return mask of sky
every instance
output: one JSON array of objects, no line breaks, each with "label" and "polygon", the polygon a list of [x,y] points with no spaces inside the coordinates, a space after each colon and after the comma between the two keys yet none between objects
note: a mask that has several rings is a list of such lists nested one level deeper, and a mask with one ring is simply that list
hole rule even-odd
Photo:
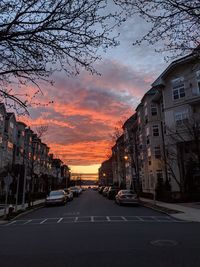
[{"label": "sky", "polygon": [[[168,65],[164,60],[164,55],[156,53],[154,48],[145,43],[139,47],[133,47],[132,43],[148,30],[148,25],[138,17],[134,17],[130,19],[117,30],[120,32],[120,46],[108,49],[107,53],[102,55],[102,60],[96,63],[95,67],[102,75],[92,75],[85,71],[81,71],[80,75],[75,77],[69,77],[63,72],[54,73],[53,79],[55,82],[54,86],[43,86],[43,96],[41,96],[40,101],[44,106],[35,107],[30,109],[30,116],[22,119],[33,128],[42,125],[48,125],[48,130],[41,140],[48,144],[50,151],[58,157],[71,168],[72,172],[81,173],[97,173],[100,165],[106,159],[112,145],[110,136],[113,132],[115,126],[119,120],[124,120],[132,115],[145,92],[150,88],[151,84],[155,79],[164,69]],[[54,103],[47,106],[44,104],[53,99]]]}]

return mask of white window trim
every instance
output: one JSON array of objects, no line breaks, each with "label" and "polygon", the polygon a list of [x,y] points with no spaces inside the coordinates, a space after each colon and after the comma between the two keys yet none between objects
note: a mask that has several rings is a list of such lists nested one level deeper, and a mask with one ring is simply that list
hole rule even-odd
[{"label": "white window trim", "polygon": [[[183,83],[184,93],[185,95],[185,87],[184,78],[182,77],[178,77],[180,78],[176,78],[172,80],[171,79],[172,91],[172,100],[175,101],[182,99],[186,98],[185,97],[184,95],[184,97],[180,97],[180,90],[181,86],[178,88],[173,88],[176,86],[182,85]],[[179,96],[176,100],[174,97],[174,91],[177,90],[178,90],[178,94]]]},{"label": "white window trim", "polygon": [[[189,114],[188,110],[184,110],[184,111],[175,112],[174,114],[175,124],[178,125],[182,125],[185,123],[183,123],[185,119],[189,119]],[[182,117],[181,118],[181,119],[178,120],[177,117],[178,116]],[[177,123],[178,122],[180,123]]]}]

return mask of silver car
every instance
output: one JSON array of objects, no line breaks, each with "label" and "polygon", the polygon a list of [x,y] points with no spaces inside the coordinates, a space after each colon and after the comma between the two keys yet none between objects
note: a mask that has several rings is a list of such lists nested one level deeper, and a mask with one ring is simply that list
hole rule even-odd
[{"label": "silver car", "polygon": [[115,202],[120,205],[123,204],[133,204],[137,206],[139,205],[139,202],[137,196],[133,191],[129,190],[120,190],[116,196],[115,198]]},{"label": "silver car", "polygon": [[64,205],[65,204],[67,200],[66,195],[64,190],[54,190],[56,191],[51,191],[47,197],[46,198],[46,205],[56,205],[60,204]]}]

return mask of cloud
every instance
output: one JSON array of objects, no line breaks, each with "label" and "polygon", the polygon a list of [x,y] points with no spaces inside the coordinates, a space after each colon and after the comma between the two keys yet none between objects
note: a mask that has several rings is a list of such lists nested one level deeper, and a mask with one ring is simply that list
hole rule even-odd
[{"label": "cloud", "polygon": [[[138,104],[145,91],[149,89],[149,83],[152,74],[140,72],[115,60],[109,60],[107,59],[96,65],[97,69],[102,75],[91,75],[83,71],[79,76],[73,77],[68,77],[62,72],[58,73],[54,76],[55,82],[55,86],[49,86],[43,89],[43,96],[39,99],[42,106],[33,107],[31,112],[32,116],[24,121],[33,127],[40,125],[48,125],[48,131],[42,139],[50,146],[51,150],[55,155],[60,157],[66,164],[73,165],[85,165],[98,164],[105,160],[109,145],[110,139],[110,135],[113,131],[116,122],[125,117],[127,118],[133,114],[135,108]],[[44,107],[45,103],[50,99],[54,99],[54,103],[48,106]]]}]

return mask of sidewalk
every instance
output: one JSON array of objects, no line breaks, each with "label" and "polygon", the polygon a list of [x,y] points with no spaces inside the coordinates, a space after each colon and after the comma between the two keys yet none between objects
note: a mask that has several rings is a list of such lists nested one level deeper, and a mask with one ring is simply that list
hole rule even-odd
[{"label": "sidewalk", "polygon": [[[180,203],[176,204],[163,202],[155,200],[157,201],[151,200],[153,199],[140,198],[141,201],[145,204],[145,203],[150,204],[152,208],[158,209],[161,208],[165,208],[167,213],[171,216],[177,219],[179,219],[192,222],[200,222],[200,204],[199,202],[193,203]],[[169,214],[167,210],[168,209],[170,210]]]},{"label": "sidewalk", "polygon": [[[31,207],[37,206],[37,205],[45,203],[45,199],[39,199],[41,200],[37,200],[33,202],[33,206]],[[0,217],[3,216],[4,216],[4,208],[2,204],[1,206],[0,213]],[[20,205],[17,205],[17,211],[19,211],[23,210],[22,207],[21,203]],[[25,211],[28,207],[28,203],[26,203],[25,206]],[[8,212],[8,206],[7,208],[7,214]],[[14,206],[13,206],[14,208],[16,207]],[[1,217],[0,219],[1,221]]]}]

